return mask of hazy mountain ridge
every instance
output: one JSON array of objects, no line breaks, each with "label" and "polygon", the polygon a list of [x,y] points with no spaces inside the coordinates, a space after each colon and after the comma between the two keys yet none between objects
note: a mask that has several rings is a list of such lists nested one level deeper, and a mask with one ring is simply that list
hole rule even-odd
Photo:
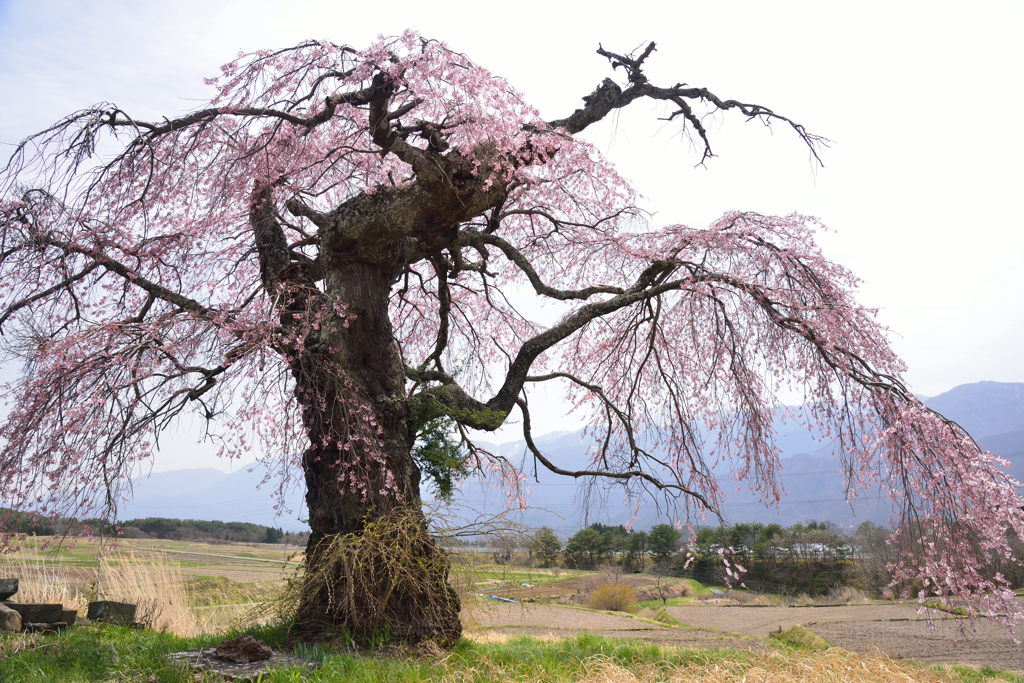
[{"label": "hazy mountain ridge", "polygon": [[134,481],[134,497],[120,507],[118,518],[125,520],[152,517],[250,522],[295,531],[309,530],[305,520],[305,505],[302,492],[294,485],[284,500],[290,512],[278,516],[275,506],[274,486],[270,484],[260,487],[264,474],[262,467],[256,464],[228,474],[212,468],[180,470],[156,473]]},{"label": "hazy mountain ridge", "polygon": [[[727,522],[756,521],[790,524],[810,520],[827,520],[845,526],[867,520],[886,525],[890,520],[889,501],[875,489],[863,491],[853,507],[845,501],[844,483],[831,447],[817,440],[806,429],[782,426],[777,441],[783,454],[780,481],[786,494],[779,508],[765,508],[743,483],[722,482],[727,494],[723,512]],[[278,517],[274,509],[273,485],[256,490],[264,476],[259,465],[228,474],[208,468],[158,473],[134,482],[135,498],[121,507],[120,519],[156,516],[250,522],[292,530],[305,529],[303,497],[297,481],[285,500],[292,513]],[[981,382],[959,386],[924,402],[968,429],[983,447],[1010,460],[1013,476],[1024,482],[1024,383]],[[595,491],[588,508],[581,509],[585,484],[540,470],[538,483],[522,442],[501,445],[500,453],[516,464],[522,462],[531,481],[527,481],[529,509],[516,517],[530,526],[546,525],[568,534],[588,522],[623,523],[631,518],[635,507],[624,504],[621,490]],[[452,514],[458,518],[473,518],[476,512],[493,512],[505,506],[506,494],[475,478],[463,483]],[[554,462],[568,469],[587,466],[587,445],[579,432],[563,432],[536,438],[539,447]],[[649,502],[638,510],[635,525],[642,529],[670,518]]]},{"label": "hazy mountain ridge", "polygon": [[985,381],[958,386],[945,393],[924,401],[928,406],[960,424],[977,439],[1024,429],[1024,383],[1004,383]]}]

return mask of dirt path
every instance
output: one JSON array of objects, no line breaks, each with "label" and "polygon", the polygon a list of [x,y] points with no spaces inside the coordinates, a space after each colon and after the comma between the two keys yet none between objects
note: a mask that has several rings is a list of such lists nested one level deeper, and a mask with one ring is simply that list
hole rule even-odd
[{"label": "dirt path", "polygon": [[864,653],[876,648],[895,658],[906,658],[925,663],[965,663],[1015,671],[1024,670],[1024,645],[1017,645],[1001,626],[980,621],[974,634],[961,634],[958,627],[966,622],[950,618],[937,620],[932,631],[911,604],[890,604],[814,607],[773,607],[694,605],[666,608],[672,616],[691,628],[670,628],[630,617],[554,605],[485,603],[464,612],[463,621],[469,634],[509,636],[521,635],[562,638],[587,633],[618,638],[637,639],[670,646],[694,648],[741,648],[761,651],[771,649],[765,637],[769,632],[803,624],[837,646]]},{"label": "dirt path", "polygon": [[999,625],[980,621],[975,625],[976,633],[960,634],[960,621],[947,620],[935,623],[934,631],[919,621],[807,623],[807,626],[833,644],[852,651],[866,652],[876,648],[895,658],[906,658],[930,664],[945,663],[962,663],[987,666],[1004,670],[1024,671],[1024,645],[1014,643],[1012,637]]},{"label": "dirt path", "polygon": [[636,639],[679,647],[704,648],[740,648],[761,651],[771,649],[767,644],[759,640],[699,628],[687,629],[664,627],[630,617],[613,615],[573,608],[548,605],[495,603],[475,607],[463,615],[463,622],[469,632],[514,635],[547,636],[561,638],[587,633],[611,637]]},{"label": "dirt path", "polygon": [[1001,626],[983,621],[976,622],[977,633],[961,634],[959,626],[970,626],[958,619],[944,618],[934,620],[934,630],[918,615],[914,604],[880,604],[868,605],[809,607],[766,607],[698,605],[668,607],[667,611],[682,623],[701,628],[721,629],[753,636],[766,636],[769,632],[801,624],[811,629],[833,644],[846,649],[864,653],[876,648],[895,658],[905,658],[931,664],[944,663],[964,663],[1008,670],[1024,670],[1024,645],[1016,644]]},{"label": "dirt path", "polygon": [[770,632],[810,622],[822,623],[829,622],[852,622],[919,618],[915,606],[900,604],[857,605],[841,606],[801,607],[767,606],[720,606],[709,604],[667,607],[667,612],[681,623],[697,627],[718,629],[758,637],[766,637]]}]

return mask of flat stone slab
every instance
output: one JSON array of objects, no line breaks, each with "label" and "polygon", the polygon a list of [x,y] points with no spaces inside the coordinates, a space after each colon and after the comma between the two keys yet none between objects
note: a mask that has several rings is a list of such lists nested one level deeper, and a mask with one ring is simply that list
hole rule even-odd
[{"label": "flat stone slab", "polygon": [[21,616],[23,623],[49,623],[61,621],[63,617],[63,605],[59,604],[37,603],[23,603],[7,602],[8,607],[18,612]]},{"label": "flat stone slab", "polygon": [[134,623],[137,609],[136,604],[111,601],[93,601],[88,604],[87,611],[87,618],[91,621],[104,621],[118,623]]},{"label": "flat stone slab", "polygon": [[311,672],[320,666],[319,662],[275,651],[268,660],[243,663],[236,663],[224,660],[216,655],[216,647],[194,650],[172,653],[166,656],[169,662],[182,663],[193,669],[214,672],[231,681],[255,681],[263,674],[271,670],[297,667]]},{"label": "flat stone slab", "polygon": [[61,631],[65,629],[70,625],[60,620],[55,622],[44,622],[40,623],[32,622],[24,622],[22,626],[22,631],[29,633],[53,633]]},{"label": "flat stone slab", "polygon": [[19,586],[19,578],[0,578],[0,601],[6,600],[16,593],[17,593]]}]

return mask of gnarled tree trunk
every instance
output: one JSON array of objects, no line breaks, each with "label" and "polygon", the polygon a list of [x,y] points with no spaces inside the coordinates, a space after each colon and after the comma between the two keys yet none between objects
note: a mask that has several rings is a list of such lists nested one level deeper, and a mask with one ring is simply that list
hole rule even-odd
[{"label": "gnarled tree trunk", "polygon": [[403,366],[387,312],[391,275],[380,267],[364,263],[350,263],[328,275],[325,295],[312,294],[318,301],[343,301],[344,312],[324,305],[322,328],[305,336],[305,351],[295,356],[292,367],[310,445],[303,457],[311,531],[305,559],[305,579],[296,622],[300,632],[310,635],[345,629],[358,644],[389,639],[410,643],[429,639],[452,645],[461,635],[458,598],[448,583],[449,559],[430,537],[420,500],[420,471],[411,454],[415,434],[408,415]]}]

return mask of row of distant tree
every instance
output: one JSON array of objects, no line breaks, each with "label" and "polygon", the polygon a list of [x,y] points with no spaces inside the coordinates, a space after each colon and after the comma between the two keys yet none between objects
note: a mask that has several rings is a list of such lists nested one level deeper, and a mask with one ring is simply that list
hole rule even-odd
[{"label": "row of distant tree", "polygon": [[120,524],[119,531],[121,536],[128,538],[149,538],[235,542],[262,543],[274,544],[283,543],[304,545],[308,537],[308,533],[284,532],[282,528],[277,528],[245,522],[227,522],[203,520],[185,520],[169,518],[144,518],[128,520]]},{"label": "row of distant tree", "polygon": [[[614,565],[625,571],[643,571],[693,577],[718,583],[727,581],[726,567],[740,565],[744,571],[731,581],[770,592],[822,594],[842,586],[853,587],[874,595],[883,595],[889,587],[890,576],[887,566],[896,560],[899,549],[888,542],[892,531],[867,521],[852,530],[844,530],[828,522],[811,522],[784,527],[778,524],[747,523],[699,528],[694,539],[689,539],[672,525],[658,524],[645,531],[628,531],[623,525],[611,526],[597,523],[580,530],[563,542],[550,528],[544,527],[524,538],[498,534],[489,539],[493,560],[508,563],[524,560],[536,566],[593,569]],[[996,557],[988,572],[999,571],[1019,585],[1024,585],[1024,568],[1007,566]]]},{"label": "row of distant tree", "polygon": [[126,538],[151,538],[158,539],[261,543],[287,543],[291,545],[304,545],[308,537],[308,532],[286,532],[279,528],[244,522],[230,522],[153,517],[127,520],[112,526],[108,521],[96,518],[77,520],[22,513],[0,508],[0,522],[8,522],[11,529],[18,533],[43,536],[49,536],[66,534],[115,535]]},{"label": "row of distant tree", "polygon": [[680,549],[682,532],[667,524],[657,524],[647,531],[629,531],[622,525],[612,526],[595,523],[572,536],[554,553],[555,546],[551,539],[555,534],[545,527],[535,534],[530,549],[543,566],[553,566],[560,554],[563,563],[567,568],[593,569],[606,564],[615,563],[630,571],[641,571],[652,562],[662,564]]},{"label": "row of distant tree", "polygon": [[[580,530],[563,542],[550,528],[544,527],[533,533],[525,544],[531,562],[542,567],[563,566],[567,568],[590,569],[615,565],[626,571],[652,571],[664,574],[685,575],[716,582],[726,581],[724,557],[745,570],[737,581],[774,591],[817,594],[824,593],[839,585],[852,585],[874,593],[881,593],[890,581],[884,565],[893,559],[891,549],[884,543],[890,531],[869,523],[862,524],[854,533],[848,533],[827,522],[811,522],[784,527],[778,524],[747,523],[698,529],[695,539],[685,538],[683,532],[668,524],[658,524],[645,531],[628,531],[623,525],[613,526],[597,523]],[[514,550],[505,539],[492,539],[495,561],[511,561]]]},{"label": "row of distant tree", "polygon": [[807,593],[813,595],[824,594],[839,586],[850,586],[878,595],[885,591],[891,579],[885,564],[895,558],[885,540],[892,532],[869,522],[863,523],[851,533],[826,522],[810,522],[784,527],[778,524],[748,523],[700,529],[690,551],[693,558],[688,568],[693,574],[724,579],[725,565],[721,560],[721,556],[747,570],[735,581],[774,592]]}]

